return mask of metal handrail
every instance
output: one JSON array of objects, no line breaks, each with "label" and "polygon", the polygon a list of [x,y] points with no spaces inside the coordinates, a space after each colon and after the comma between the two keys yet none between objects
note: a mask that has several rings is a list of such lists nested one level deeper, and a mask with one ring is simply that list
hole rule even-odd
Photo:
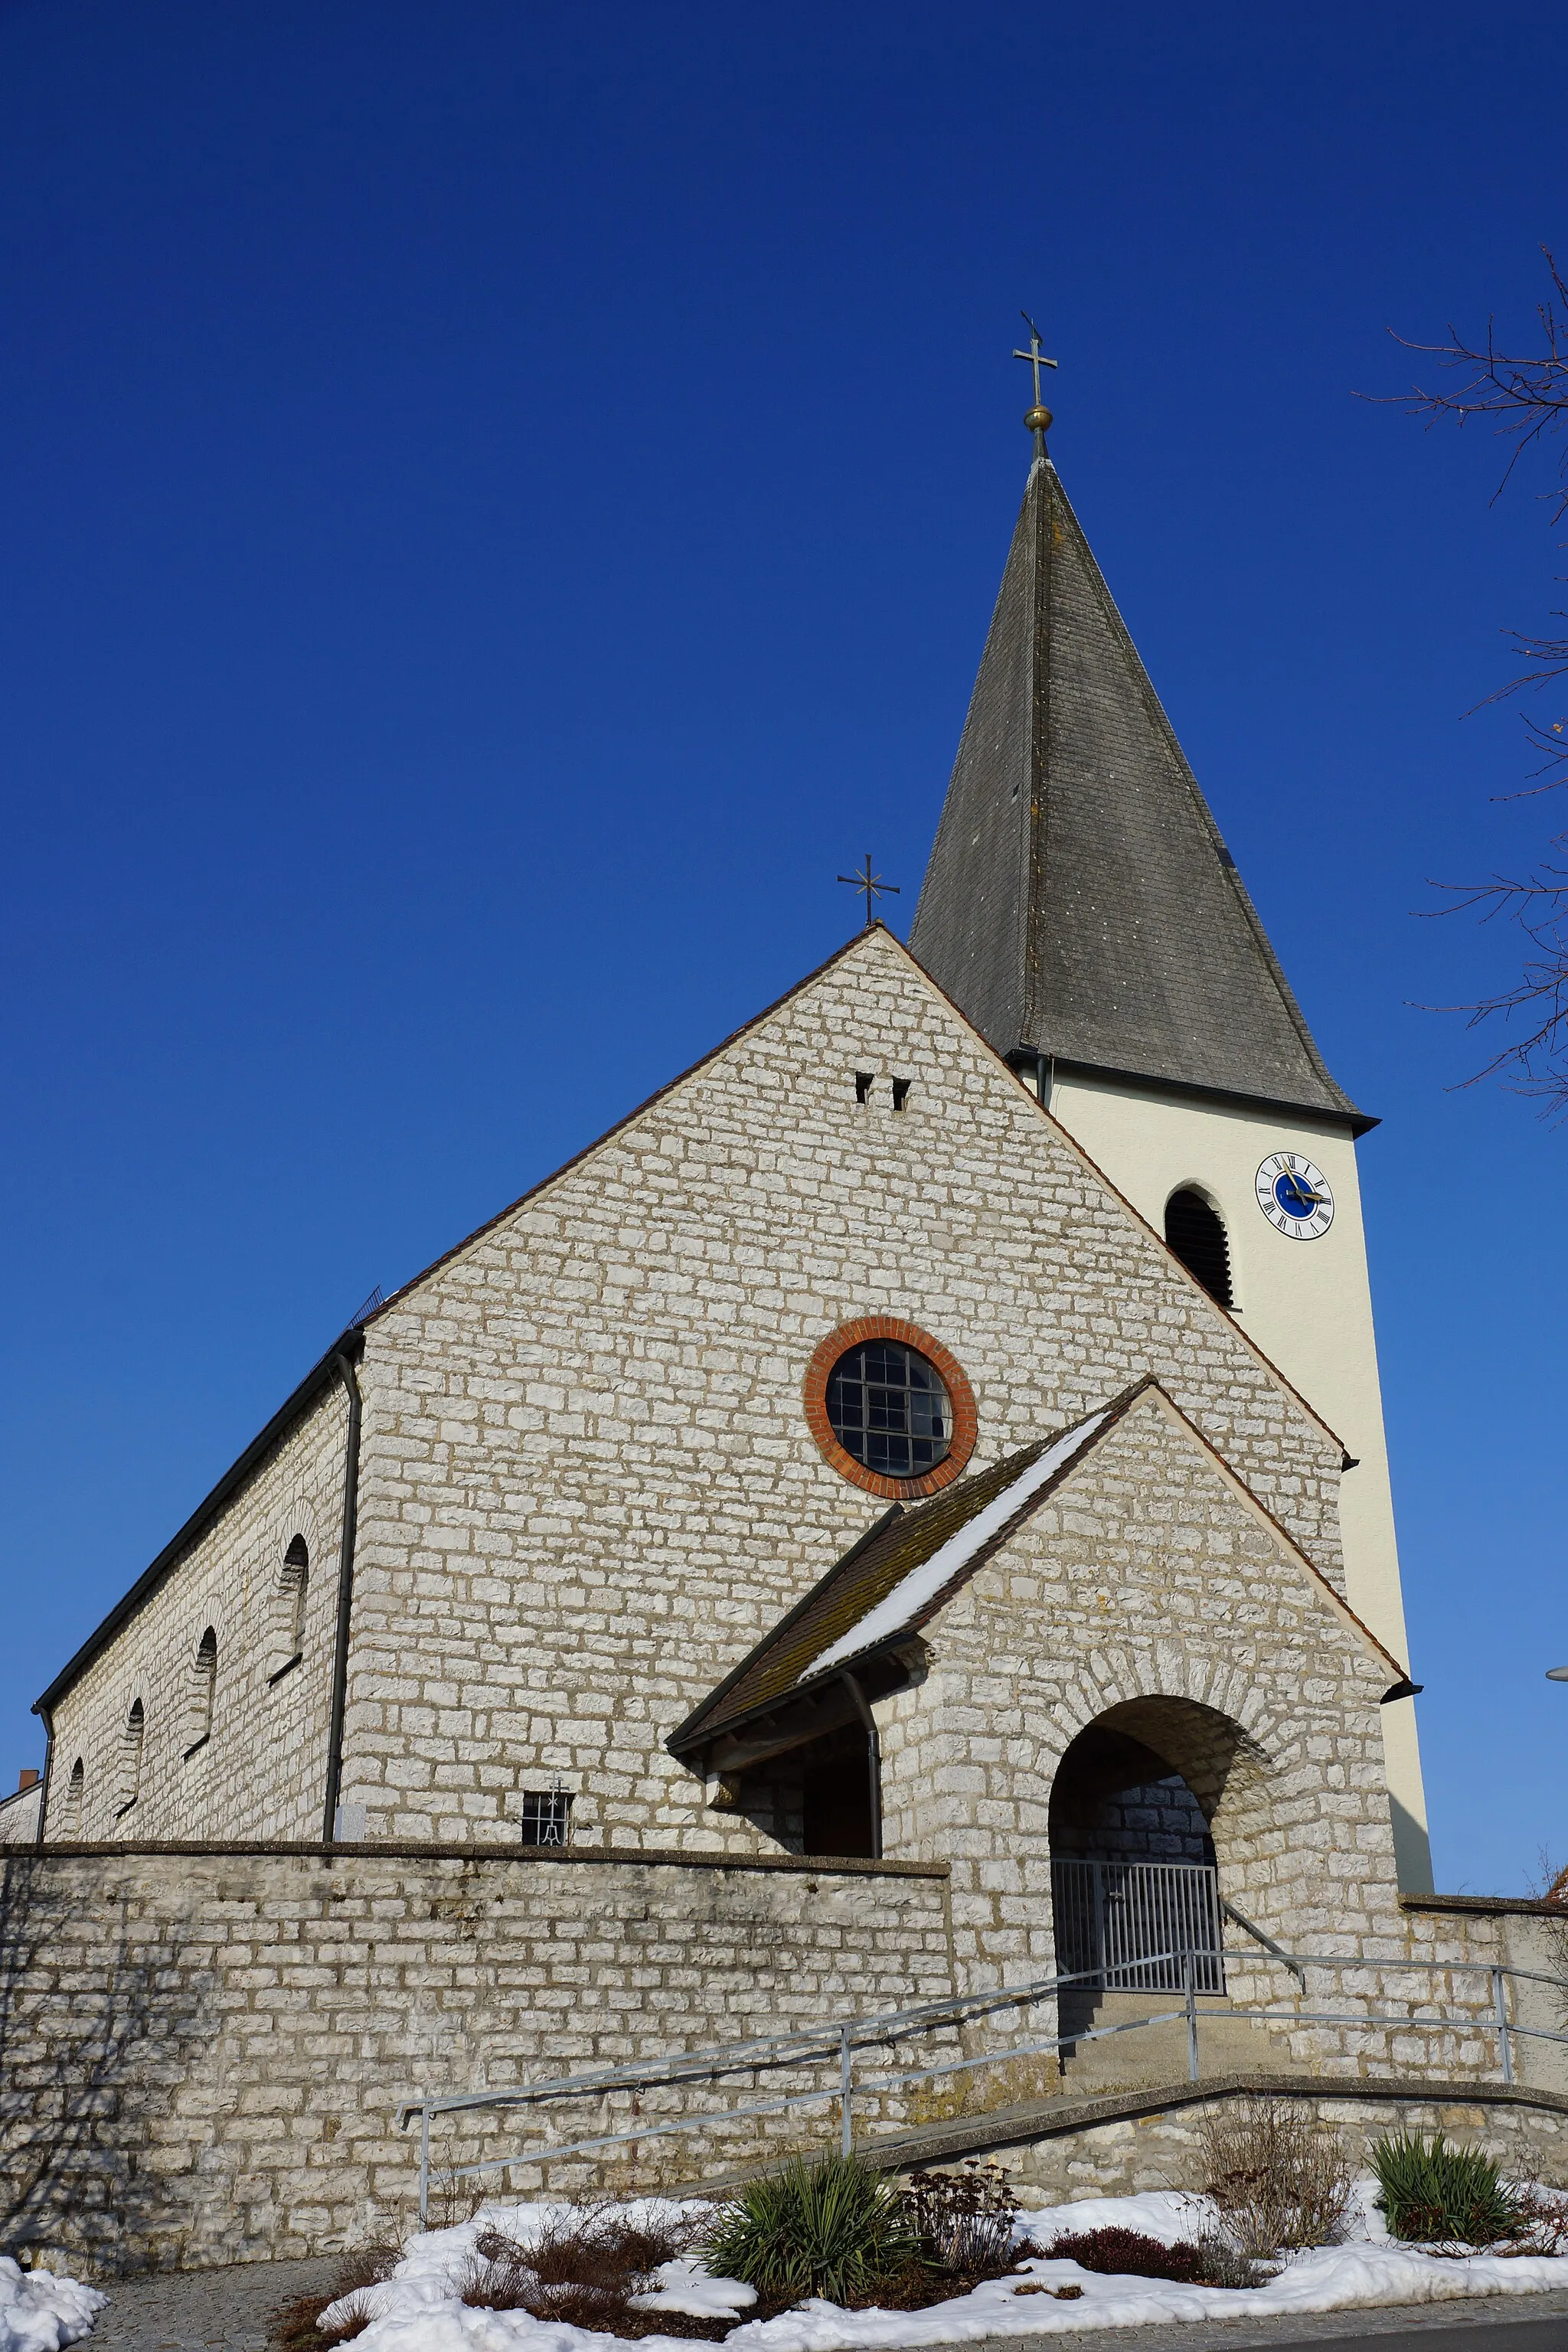
[{"label": "metal handrail", "polygon": [[1226,1899],[1221,1896],[1218,1903],[1221,1912],[1276,1958],[1296,1977],[1305,1994],[1306,1985],[1304,1966]]},{"label": "metal handrail", "polygon": [[1205,2019],[1225,2018],[1281,2025],[1394,2026],[1426,2031],[1458,2026],[1497,2035],[1502,2082],[1514,2083],[1512,2043],[1521,2039],[1568,2044],[1568,2033],[1521,2025],[1509,2011],[1508,1983],[1558,1984],[1551,1974],[1482,1961],[1426,1961],[1288,1952],[1232,1914],[1304,1988],[1306,1969],[1414,1973],[1440,1978],[1468,1973],[1491,1979],[1491,2015],[1444,2008],[1431,2014],[1199,2006],[1197,1966],[1214,1956],[1190,1946],[1142,1956],[1148,1966],[1181,1962],[1184,1985],[1182,2007],[906,2071],[855,2084],[854,2051],[870,2044],[891,2046],[922,2033],[1009,2008],[1026,2008],[1074,1986],[1103,1986],[1104,1968],[1068,1972],[862,2018],[827,2019],[791,2032],[561,2075],[501,2090],[407,2099],[398,2108],[399,2128],[420,2116],[419,2207],[421,2227],[427,2222],[432,2119],[479,2109],[502,2111],[543,2101],[773,2070],[837,2057],[837,2080],[828,2087],[663,2119],[639,2119],[634,2129],[532,2147],[524,2152],[445,2169],[452,2181],[602,2151],[610,2147],[821,2104],[839,2104],[841,2148],[853,2149],[852,2104],[856,2090],[871,2096],[1181,2020],[1186,2024],[1190,2081],[1202,2080],[1198,2026]]}]

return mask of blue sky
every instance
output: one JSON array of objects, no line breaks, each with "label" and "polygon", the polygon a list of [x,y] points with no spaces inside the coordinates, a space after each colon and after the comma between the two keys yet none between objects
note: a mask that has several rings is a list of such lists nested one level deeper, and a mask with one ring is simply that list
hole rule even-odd
[{"label": "blue sky", "polygon": [[1500,628],[1540,622],[1563,564],[1531,475],[1491,507],[1498,453],[1353,396],[1401,389],[1413,371],[1384,330],[1436,340],[1449,319],[1529,331],[1545,239],[1568,249],[1560,110],[1568,28],[1560,8],[1236,8],[542,6],[426,0],[13,0],[0,10],[0,717],[7,1267],[3,1410],[5,1779],[42,1756],[30,1701],[376,1284],[389,1290],[822,959],[855,920],[835,876],[869,847],[911,911],[1024,478],[1026,373],[1008,358],[1026,303],[1058,356],[1052,453],[1336,1076],[1385,1121],[1363,1147],[1384,1371],[1439,1885],[1520,1888],[1561,1827],[1568,1650],[1560,1396],[1568,1138],[1498,1087],[1454,1090],[1481,1056],[1458,1021],[1425,1012],[1508,981],[1509,935],[1415,918],[1429,876],[1462,879],[1523,858],[1547,826],[1540,803],[1492,804],[1522,773],[1517,714],[1460,715],[1509,675]]}]

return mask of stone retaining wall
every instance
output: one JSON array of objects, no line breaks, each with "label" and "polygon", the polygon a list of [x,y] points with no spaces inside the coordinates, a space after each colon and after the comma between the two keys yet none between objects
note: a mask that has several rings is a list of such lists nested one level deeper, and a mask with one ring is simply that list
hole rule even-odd
[{"label": "stone retaining wall", "polygon": [[[1239,2086],[1221,2097],[1174,2105],[1057,2132],[998,2153],[1020,2189],[1020,2202],[1037,2208],[1083,2198],[1201,2188],[1204,2172],[1200,2137],[1204,2116],[1247,2095]],[[1305,2105],[1345,2141],[1357,2171],[1368,2170],[1370,2147],[1384,2134],[1443,2132],[1454,2142],[1482,2147],[1498,2158],[1506,2176],[1568,2188],[1568,2106],[1515,2103],[1503,2096],[1440,2092],[1401,2095],[1397,2088],[1348,2098],[1325,2089],[1289,2092],[1292,2105]]]},{"label": "stone retaining wall", "polygon": [[[862,2014],[945,1996],[953,1989],[944,1872],[929,1866],[521,1856],[425,1848],[48,1850],[5,1857],[0,1933],[0,2147],[6,2246],[59,2247],[101,2272],[307,2254],[413,2222],[418,2135],[398,2130],[398,2105],[412,2095],[492,2087],[544,2072],[786,2031],[830,2013]],[[668,2142],[685,2175],[765,2142],[832,2134],[835,2110],[825,2105],[732,2138]],[[626,2127],[597,2107],[549,2116],[549,2136]],[[799,2077],[768,2082],[760,2095],[802,2086]]]},{"label": "stone retaining wall", "polygon": [[[591,1853],[536,1855],[421,1846],[53,1847],[5,1856],[0,1906],[0,2247],[49,2249],[101,2272],[308,2254],[412,2225],[417,2185],[417,2134],[398,2128],[400,2104],[422,2094],[449,2095],[940,2000],[966,1987],[955,1958],[947,1871],[939,1865]],[[1411,2122],[1484,2139],[1518,2169],[1568,2182],[1568,2051],[1558,2042],[1515,2042],[1516,2099],[1500,2089],[1494,2042],[1472,2030],[1462,2063],[1443,2063],[1449,2031],[1294,2028],[1270,2034],[1264,2064],[1284,2064],[1353,2137]],[[1037,2060],[857,2104],[858,2130],[895,2134],[952,2115],[957,2153],[1010,2145],[1023,2181],[1043,2197],[1190,2182],[1195,2112],[1184,2087],[1088,2113],[1073,2073]],[[1389,1950],[1457,1971],[1434,1986],[1391,1970],[1377,1997],[1485,2007],[1490,1986],[1457,1974],[1460,1961],[1551,1973],[1561,1965],[1563,1914],[1538,1905],[1407,1897]],[[837,2103],[632,2144],[589,2165],[552,2167],[551,2189],[671,2187],[733,2173],[786,2147],[837,2143]],[[710,2104],[705,2084],[653,2086],[526,2116],[438,2123],[433,2142],[434,2221],[466,2215],[472,2188],[445,2179],[451,2167],[535,2144],[616,2132]],[[738,2103],[833,2087],[833,2068],[730,2078],[721,2095]],[[1514,2021],[1564,2030],[1556,1985],[1515,1985]],[[1061,2119],[1012,2111],[1005,2104],[1047,2094]],[[536,2169],[510,2176],[515,2192],[537,2192]]]}]

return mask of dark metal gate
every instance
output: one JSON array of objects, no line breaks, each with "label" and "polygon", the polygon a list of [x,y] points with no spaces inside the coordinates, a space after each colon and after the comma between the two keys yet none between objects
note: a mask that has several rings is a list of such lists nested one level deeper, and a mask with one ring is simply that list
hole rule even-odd
[{"label": "dark metal gate", "polygon": [[1201,1993],[1224,1994],[1220,1905],[1215,1869],[1204,1865],[1057,1858],[1052,1864],[1057,1967],[1064,1974],[1087,1974],[1104,1989],[1179,1992],[1187,1989],[1183,1955],[1193,1953],[1193,1989]]}]

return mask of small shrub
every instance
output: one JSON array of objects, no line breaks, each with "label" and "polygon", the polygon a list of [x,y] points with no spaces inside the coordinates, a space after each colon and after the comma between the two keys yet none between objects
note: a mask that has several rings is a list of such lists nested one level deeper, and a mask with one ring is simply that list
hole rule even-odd
[{"label": "small shrub", "polygon": [[1241,2255],[1258,2259],[1280,2251],[1322,2246],[1333,2242],[1342,2227],[1353,2187],[1351,2162],[1342,2140],[1297,2103],[1250,2096],[1205,2114],[1198,2128],[1205,2189],[1224,2215],[1228,2231]]},{"label": "small shrub", "polygon": [[1016,2207],[1008,2176],[1001,2165],[969,2163],[951,2174],[919,2170],[912,2173],[900,2200],[926,2262],[934,2268],[970,2281],[1004,2275],[1013,2265]]},{"label": "small shrub", "polygon": [[325,2347],[345,2344],[364,2332],[371,2323],[370,2313],[363,2305],[331,2333],[321,2330],[317,2324],[321,2314],[332,2304],[390,2277],[401,2257],[402,2248],[395,2243],[378,2243],[353,2250],[343,2256],[330,2292],[294,2298],[278,2307],[268,2316],[268,2352],[323,2352]]},{"label": "small shrub", "polygon": [[1381,2138],[1370,2153],[1379,2187],[1378,2203],[1394,2237],[1409,2242],[1442,2242],[1487,2245],[1515,2236],[1523,2219],[1520,2199],[1502,2185],[1496,2161],[1479,2149],[1452,2147],[1439,2131],[1429,2138],[1404,2134]]},{"label": "small shrub", "polygon": [[829,2157],[811,2164],[800,2159],[748,2185],[736,2200],[720,2210],[703,2236],[703,2258],[710,2274],[732,2277],[754,2286],[764,2303],[784,2306],[813,2294],[841,2303],[861,2299],[879,2287],[921,2266],[920,2241],[900,2197],[873,2167],[858,2158]]},{"label": "small shrub", "polygon": [[539,2318],[625,2337],[658,2333],[720,2341],[734,2320],[706,2320],[689,2315],[633,2309],[631,2298],[652,2289],[657,2269],[691,2246],[693,2225],[674,2215],[641,2221],[612,2205],[552,2211],[532,2243],[524,2243],[491,2228],[477,2236],[472,2257],[458,2284],[461,2302],[471,2307],[502,2311],[523,2310]]},{"label": "small shrub", "polygon": [[1046,2251],[1050,2259],[1072,2259],[1082,2268],[1100,2274],[1146,2277],[1199,2285],[1253,2287],[1262,2284],[1266,2273],[1257,2262],[1215,2236],[1168,2245],[1142,2233],[1119,2226],[1106,2226],[1088,2232],[1058,2236]]},{"label": "small shrub", "polygon": [[1568,2252],[1568,2197],[1558,2191],[1526,2186],[1512,2192],[1516,2210],[1515,2231],[1522,2252],[1556,2257]]},{"label": "small shrub", "polygon": [[1220,2232],[1212,2231],[1202,2233],[1193,2245],[1200,2264],[1197,2283],[1213,2287],[1243,2290],[1258,2288],[1277,2273],[1279,2265],[1260,2260],[1257,2254],[1242,2249]]}]

